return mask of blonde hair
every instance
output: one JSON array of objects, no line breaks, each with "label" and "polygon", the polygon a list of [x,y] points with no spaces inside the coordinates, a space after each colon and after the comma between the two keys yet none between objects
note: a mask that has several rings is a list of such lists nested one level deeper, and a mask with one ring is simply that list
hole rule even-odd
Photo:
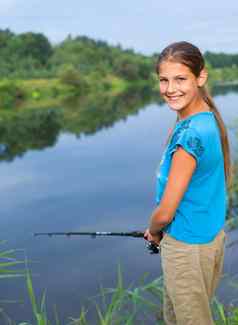
[{"label": "blonde hair", "polygon": [[[181,63],[187,66],[196,77],[198,77],[205,66],[205,62],[203,57],[200,51],[197,47],[190,43],[182,41],[174,43],[166,47],[161,53],[159,57],[158,61],[156,65],[156,71],[159,75],[159,70],[160,64],[164,61],[170,60]],[[232,186],[232,167],[230,153],[230,149],[227,132],[225,125],[221,116],[215,104],[205,85],[204,87],[199,88],[200,94],[202,98],[206,103],[214,114],[219,128],[223,154],[224,160],[224,168],[227,190]],[[168,138],[167,143],[169,142],[172,134],[172,131]],[[176,121],[178,121],[178,116]]]}]

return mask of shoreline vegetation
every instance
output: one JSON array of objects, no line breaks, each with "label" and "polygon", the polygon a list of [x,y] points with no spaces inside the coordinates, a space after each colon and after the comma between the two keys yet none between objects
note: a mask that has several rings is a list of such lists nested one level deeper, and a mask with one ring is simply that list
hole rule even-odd
[{"label": "shoreline vegetation", "polygon": [[[146,88],[150,93],[158,95],[158,79],[154,71],[158,53],[148,56],[137,53],[132,49],[123,49],[120,45],[112,46],[102,40],[94,40],[84,36],[78,36],[73,38],[69,35],[61,43],[54,45],[50,43],[46,36],[41,33],[28,33],[16,34],[8,29],[0,30],[0,76],[0,113],[4,110],[12,111],[18,108],[58,107],[67,99],[75,98],[96,97],[102,96],[113,97],[119,96],[126,92],[136,92]],[[211,91],[215,87],[238,86],[238,54],[232,54],[205,52],[204,55],[209,73],[209,87]]]},{"label": "shoreline vegetation", "polygon": [[[0,315],[1,324],[12,325],[88,325],[92,323],[92,312],[95,316],[92,324],[104,325],[123,325],[152,324],[164,325],[162,308],[163,302],[163,277],[161,276],[153,280],[146,281],[147,273],[138,281],[139,285],[132,284],[127,287],[124,284],[120,263],[118,267],[117,283],[115,288],[104,288],[100,286],[99,292],[96,296],[89,298],[86,306],[80,306],[77,318],[69,317],[62,322],[60,319],[60,314],[55,304],[51,311],[47,303],[47,296],[45,291],[41,296],[36,296],[33,283],[33,278],[28,261],[20,261],[16,259],[14,250],[5,251],[1,249],[0,271],[2,279],[9,278],[23,277],[26,285],[28,296],[31,306],[31,315],[28,316],[31,320],[17,322],[11,319],[11,315],[7,314],[1,306]],[[211,307],[215,325],[238,325],[238,306],[232,302],[226,305],[220,302],[215,295],[211,303]],[[231,281],[231,285],[235,286],[238,291],[238,283],[235,281]],[[25,269],[18,270],[20,264],[25,264]]]}]

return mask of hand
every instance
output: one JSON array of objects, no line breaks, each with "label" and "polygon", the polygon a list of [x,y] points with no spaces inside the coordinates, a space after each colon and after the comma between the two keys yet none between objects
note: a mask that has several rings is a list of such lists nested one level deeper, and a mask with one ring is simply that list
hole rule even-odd
[{"label": "hand", "polygon": [[150,233],[148,228],[147,228],[144,233],[144,239],[150,242],[154,242],[155,244],[159,245],[162,238],[162,233],[157,234],[159,235],[154,236],[150,235],[152,234]]}]

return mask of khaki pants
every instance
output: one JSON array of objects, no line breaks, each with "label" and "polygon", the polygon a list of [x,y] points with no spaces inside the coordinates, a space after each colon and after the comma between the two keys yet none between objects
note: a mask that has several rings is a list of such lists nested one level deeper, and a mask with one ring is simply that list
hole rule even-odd
[{"label": "khaki pants", "polygon": [[221,230],[214,240],[207,244],[191,245],[177,240],[166,234],[164,236],[161,242],[161,258],[164,281],[164,304],[163,306],[164,320],[167,325],[214,325],[210,307],[210,303],[220,279],[223,270],[225,234],[224,230]]}]

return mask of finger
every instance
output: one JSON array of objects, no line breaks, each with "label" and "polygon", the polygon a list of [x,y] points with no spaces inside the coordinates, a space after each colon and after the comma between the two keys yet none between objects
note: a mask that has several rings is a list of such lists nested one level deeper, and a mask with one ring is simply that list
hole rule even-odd
[{"label": "finger", "polygon": [[148,234],[148,229],[146,229],[143,236],[145,237],[143,238],[147,240],[148,238],[149,232]]}]

